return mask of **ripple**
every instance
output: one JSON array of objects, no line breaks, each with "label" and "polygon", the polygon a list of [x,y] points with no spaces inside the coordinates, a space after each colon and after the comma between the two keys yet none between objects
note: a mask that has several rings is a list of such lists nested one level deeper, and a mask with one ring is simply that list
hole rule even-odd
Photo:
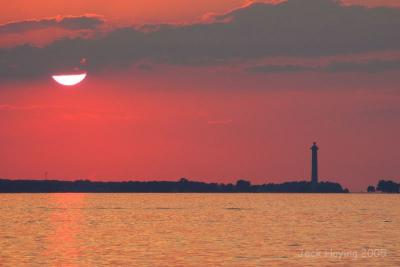
[{"label": "ripple", "polygon": [[[162,207],[157,207],[152,209],[159,210],[182,210],[185,208],[176,208]],[[151,209],[150,207],[149,209]]]},{"label": "ripple", "polygon": [[226,210],[233,210],[237,211],[244,210],[253,210],[249,208],[240,208],[234,207],[230,207],[228,208],[223,208]]},{"label": "ripple", "polygon": [[[1,265],[8,266],[26,265],[31,266],[212,266],[244,266],[248,267],[263,266],[325,266],[331,262],[351,267],[355,262],[349,256],[340,259],[321,256],[299,257],[299,250],[304,248],[304,252],[322,251],[332,249],[336,251],[360,251],[364,248],[383,249],[389,252],[388,257],[357,259],[357,266],[400,266],[396,252],[400,250],[398,231],[400,227],[400,212],[398,198],[382,196],[344,195],[257,194],[251,195],[186,194],[121,195],[115,194],[91,194],[89,198],[82,195],[60,196],[56,198],[48,198],[27,194],[24,198],[8,195],[3,197],[2,203],[12,203],[12,207],[2,206],[0,217]],[[344,197],[346,201],[346,212],[339,215],[337,211],[343,206]],[[362,219],[362,228],[356,223]],[[25,259],[25,264],[21,264],[21,259]]]}]

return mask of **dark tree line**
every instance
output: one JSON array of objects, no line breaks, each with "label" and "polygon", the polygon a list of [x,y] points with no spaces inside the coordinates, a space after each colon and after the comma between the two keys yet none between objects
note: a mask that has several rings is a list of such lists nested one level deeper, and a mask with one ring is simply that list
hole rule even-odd
[{"label": "dark tree line", "polygon": [[156,181],[142,182],[138,181],[120,182],[97,182],[86,180],[69,181],[47,180],[10,180],[0,179],[0,193],[46,193],[69,192],[106,193],[201,193],[347,193],[348,189],[343,189],[341,185],[337,183],[325,182],[320,183],[313,189],[310,182],[287,182],[280,184],[274,184],[252,185],[249,181],[241,180],[237,181],[236,184],[206,183],[202,182],[190,181],[185,177],[176,182],[172,181]]},{"label": "dark tree line", "polygon": [[368,186],[367,191],[368,192],[372,193],[376,191],[382,192],[385,193],[399,193],[400,191],[400,184],[390,180],[380,180],[377,185],[376,188],[373,186],[372,185]]}]

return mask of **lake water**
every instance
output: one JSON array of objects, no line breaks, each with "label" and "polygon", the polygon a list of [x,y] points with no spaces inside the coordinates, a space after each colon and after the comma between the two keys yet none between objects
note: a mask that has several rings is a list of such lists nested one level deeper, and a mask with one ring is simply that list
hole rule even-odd
[{"label": "lake water", "polygon": [[332,266],[400,266],[400,195],[358,194],[334,195],[280,194],[0,194],[0,266]]}]

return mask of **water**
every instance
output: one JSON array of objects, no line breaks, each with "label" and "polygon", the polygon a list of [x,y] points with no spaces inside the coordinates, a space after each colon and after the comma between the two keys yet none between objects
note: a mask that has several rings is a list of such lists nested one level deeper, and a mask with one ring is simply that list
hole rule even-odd
[{"label": "water", "polygon": [[400,195],[366,195],[360,194],[332,195],[272,194],[1,194],[0,199],[0,266],[331,266],[400,266]]}]

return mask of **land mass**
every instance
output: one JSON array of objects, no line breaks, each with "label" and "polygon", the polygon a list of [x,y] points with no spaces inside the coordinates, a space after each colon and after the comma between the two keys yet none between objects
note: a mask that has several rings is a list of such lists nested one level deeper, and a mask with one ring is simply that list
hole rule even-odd
[{"label": "land mass", "polygon": [[313,186],[311,182],[303,181],[288,182],[277,184],[272,183],[259,185],[252,185],[249,181],[239,180],[234,184],[210,183],[191,181],[185,178],[183,178],[178,181],[137,181],[115,182],[104,182],[85,180],[70,181],[48,180],[16,180],[0,179],[0,193],[66,193],[70,192],[83,193],[348,193],[349,191],[343,188],[339,183],[327,182],[321,182]]},{"label": "land mass", "polygon": [[376,187],[372,185],[368,186],[367,191],[369,193],[379,192],[386,193],[400,193],[400,183],[397,183],[391,180],[380,180],[377,185]]}]

